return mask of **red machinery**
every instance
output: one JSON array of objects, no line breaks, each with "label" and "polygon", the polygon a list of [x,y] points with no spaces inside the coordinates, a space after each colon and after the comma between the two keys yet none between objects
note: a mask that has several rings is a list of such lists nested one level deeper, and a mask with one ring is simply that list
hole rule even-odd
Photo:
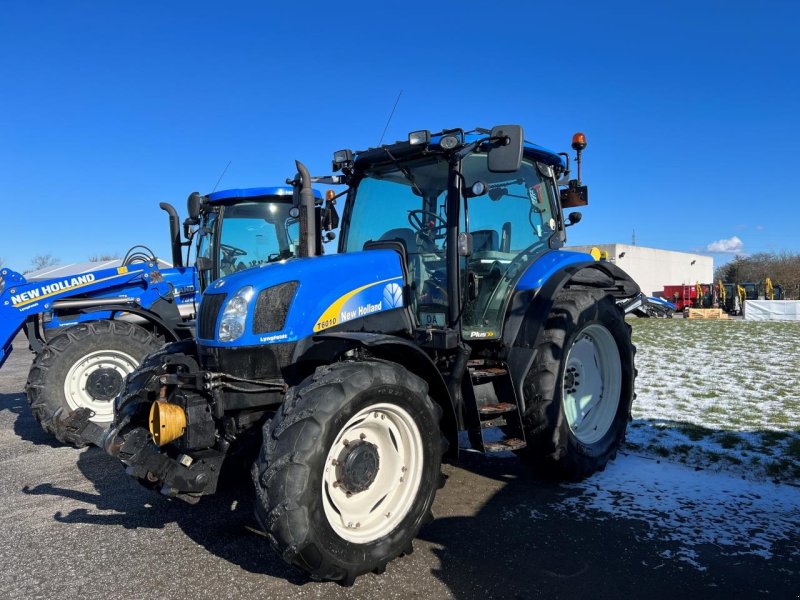
[{"label": "red machinery", "polygon": [[716,297],[713,284],[701,284],[672,285],[666,285],[663,287],[662,298],[671,302],[677,306],[676,311],[682,311],[686,308],[696,308],[711,307]]}]

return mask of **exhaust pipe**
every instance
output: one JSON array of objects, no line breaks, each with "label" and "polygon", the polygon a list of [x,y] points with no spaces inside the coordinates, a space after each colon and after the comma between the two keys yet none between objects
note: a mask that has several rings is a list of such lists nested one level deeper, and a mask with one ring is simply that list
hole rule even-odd
[{"label": "exhaust pipe", "polygon": [[158,205],[161,209],[168,213],[170,230],[170,237],[172,253],[172,258],[173,266],[178,267],[183,267],[181,247],[182,247],[180,233],[180,221],[176,209],[169,203],[163,202]]},{"label": "exhaust pipe", "polygon": [[300,223],[300,233],[301,237],[300,252],[300,257],[310,257],[315,255],[317,250],[316,246],[315,203],[311,182],[311,177],[307,168],[300,161],[296,161],[296,165],[301,182],[301,187],[299,197]]}]

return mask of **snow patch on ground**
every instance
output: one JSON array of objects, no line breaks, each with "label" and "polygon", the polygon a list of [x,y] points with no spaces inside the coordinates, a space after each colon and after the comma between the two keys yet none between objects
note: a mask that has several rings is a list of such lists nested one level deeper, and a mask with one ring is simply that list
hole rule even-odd
[{"label": "snow patch on ground", "polygon": [[[635,518],[648,524],[648,540],[678,544],[676,549],[665,549],[661,554],[663,558],[680,560],[700,570],[704,570],[699,551],[706,545],[715,545],[725,556],[756,555],[768,559],[772,557],[774,545],[779,541],[796,542],[800,523],[800,489],[789,485],[743,479],[726,473],[699,472],[692,468],[677,464],[629,455],[621,456],[604,471],[581,483],[563,485],[570,495],[554,508],[582,521]],[[531,519],[539,516],[532,511]]]},{"label": "snow patch on ground", "polygon": [[633,340],[637,348],[636,362],[639,373],[635,384],[638,396],[633,405],[633,420],[629,428],[626,447],[631,452],[667,459],[710,470],[734,473],[753,479],[768,479],[800,483],[800,323],[748,322],[742,320],[706,321],[675,318],[671,320],[657,319],[632,319]]}]

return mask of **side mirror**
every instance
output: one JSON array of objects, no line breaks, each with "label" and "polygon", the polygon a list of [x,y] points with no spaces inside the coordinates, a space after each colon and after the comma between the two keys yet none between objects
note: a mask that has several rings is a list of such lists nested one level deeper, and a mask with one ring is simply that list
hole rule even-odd
[{"label": "side mirror", "polygon": [[564,226],[567,227],[572,226],[578,223],[582,220],[582,213],[578,212],[571,212],[568,216],[566,225]]},{"label": "side mirror", "polygon": [[201,211],[202,199],[201,195],[198,192],[194,192],[189,195],[187,202],[187,210],[190,220],[196,221],[199,219]]},{"label": "side mirror", "polygon": [[487,165],[489,172],[500,173],[508,173],[515,172],[520,168],[523,152],[524,135],[522,127],[518,125],[504,125],[491,128],[491,138],[500,138],[491,145],[488,151]]}]

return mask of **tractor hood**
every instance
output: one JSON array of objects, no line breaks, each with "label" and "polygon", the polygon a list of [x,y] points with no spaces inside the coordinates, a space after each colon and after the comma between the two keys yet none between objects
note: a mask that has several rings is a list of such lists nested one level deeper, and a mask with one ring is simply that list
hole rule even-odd
[{"label": "tractor hood", "polygon": [[[244,270],[219,279],[211,285],[202,297],[198,319],[198,343],[203,346],[233,347],[292,342],[350,321],[381,312],[403,308],[403,272],[400,256],[392,250],[374,250],[362,252],[309,258],[296,258]],[[225,309],[238,291],[242,298],[249,297],[241,335],[228,341],[219,340],[220,325],[226,317]]]}]

